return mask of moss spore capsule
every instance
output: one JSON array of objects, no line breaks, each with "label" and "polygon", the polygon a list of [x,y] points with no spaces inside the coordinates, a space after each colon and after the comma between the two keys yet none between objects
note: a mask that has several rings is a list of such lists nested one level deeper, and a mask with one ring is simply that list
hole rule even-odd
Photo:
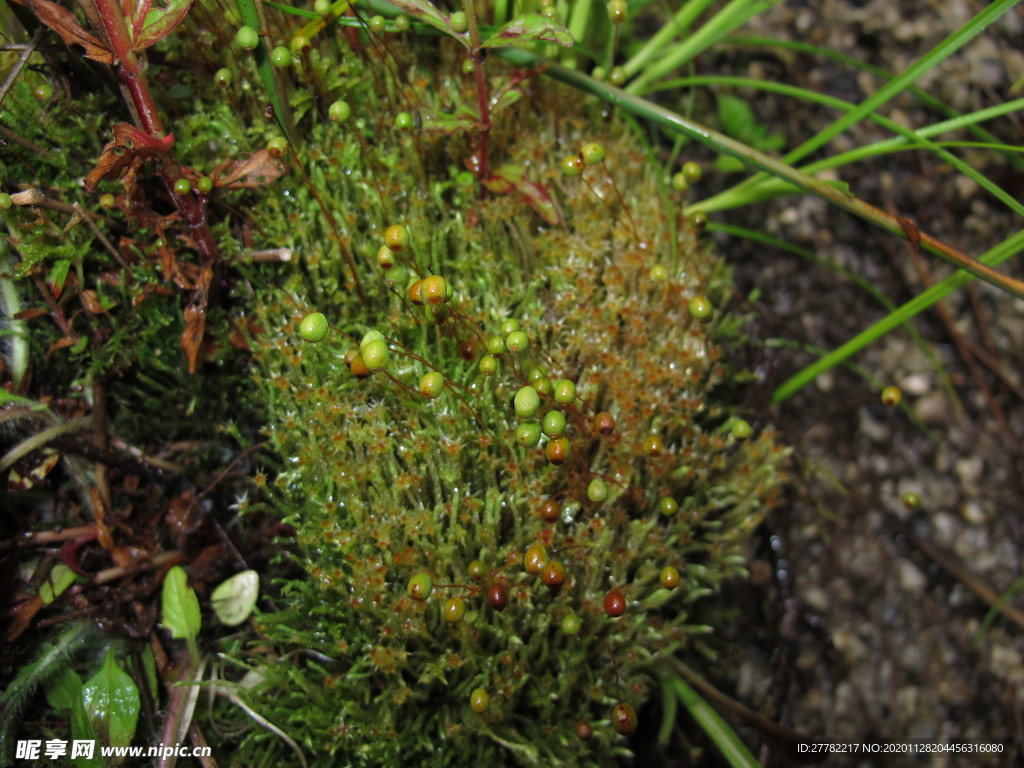
[{"label": "moss spore capsule", "polygon": [[680,581],[680,575],[678,570],[674,567],[670,566],[666,566],[662,570],[659,577],[661,585],[665,588],[671,590],[676,588]]},{"label": "moss spore capsule", "polygon": [[54,93],[54,88],[47,82],[42,82],[33,89],[33,97],[39,102],[46,102],[52,100]]},{"label": "moss spore capsule", "polygon": [[476,66],[474,61],[470,58],[463,59],[461,66],[461,70],[464,75],[469,75],[474,74],[476,70]]},{"label": "moss spore capsule", "polygon": [[920,507],[921,501],[919,494],[912,492],[908,492],[902,495],[902,502],[907,509],[912,510],[916,509]]},{"label": "moss spore capsule", "polygon": [[418,386],[418,391],[425,397],[429,399],[436,398],[443,390],[445,382],[444,375],[434,370],[423,375],[420,380]]},{"label": "moss spore capsule", "polygon": [[385,231],[384,236],[385,244],[395,252],[400,252],[410,245],[410,234],[405,226],[396,224],[388,227]]},{"label": "moss spore capsule", "polygon": [[650,268],[648,275],[651,280],[655,282],[660,282],[666,280],[669,275],[667,268],[659,263]]},{"label": "moss spore capsule", "polygon": [[509,351],[516,352],[522,352],[528,347],[529,343],[528,337],[526,333],[522,331],[513,331],[505,336],[505,343]]},{"label": "moss spore capsule", "polygon": [[281,45],[276,47],[271,51],[270,58],[272,65],[278,68],[286,68],[290,66],[293,60],[291,52],[287,46]]},{"label": "moss spore capsule", "polygon": [[366,347],[366,345],[375,340],[385,341],[384,335],[379,331],[375,329],[371,329],[363,335],[360,341],[360,350]]},{"label": "moss spore capsule", "polygon": [[468,28],[468,20],[466,15],[463,11],[458,11],[453,13],[450,19],[451,28],[455,32],[460,34],[466,32]]},{"label": "moss spore capsule", "polygon": [[683,164],[681,172],[689,184],[694,184],[700,181],[702,177],[702,170],[700,165],[693,161],[689,161]]},{"label": "moss spore capsule", "polygon": [[383,245],[378,249],[377,256],[377,263],[379,267],[385,270],[389,270],[393,268],[397,262],[393,252],[388,246]]},{"label": "moss spore capsule", "polygon": [[542,429],[544,433],[550,437],[559,437],[565,432],[566,426],[566,419],[564,414],[558,410],[550,410],[544,417],[542,423]]},{"label": "moss spore capsule", "polygon": [[576,726],[576,734],[579,739],[584,741],[590,739],[593,733],[593,728],[588,722],[580,720]]},{"label": "moss spore capsule", "polygon": [[515,434],[517,442],[525,448],[532,448],[539,444],[542,433],[541,426],[538,422],[532,421],[517,425]]},{"label": "moss spore capsule", "polygon": [[458,595],[447,600],[443,608],[443,613],[445,620],[451,623],[457,623],[462,620],[466,612],[465,601]]},{"label": "moss spore capsule", "polygon": [[311,50],[311,41],[306,36],[296,35],[290,42],[289,46],[292,53],[296,56],[303,56]]},{"label": "moss spore capsule", "polygon": [[613,727],[620,735],[627,735],[631,734],[636,730],[638,723],[637,715],[633,707],[629,704],[625,702],[619,702],[614,708],[611,717]]},{"label": "moss spore capsule", "polygon": [[214,80],[220,87],[226,87],[230,85],[233,78],[232,71],[227,68],[221,68],[216,71],[214,75]]},{"label": "moss spore capsule", "polygon": [[439,275],[431,275],[423,279],[421,287],[421,296],[426,303],[434,305],[442,303],[444,299],[447,289],[447,281]]},{"label": "moss spore capsule", "polygon": [[369,21],[369,26],[372,31],[377,34],[383,34],[386,28],[386,21],[382,15],[374,15]]},{"label": "moss spore capsule", "polygon": [[325,315],[319,312],[314,312],[305,316],[300,323],[299,331],[302,338],[309,342],[316,343],[322,341],[329,329],[329,325]]},{"label": "moss spore capsule", "polygon": [[584,167],[584,160],[577,154],[565,158],[562,162],[562,175],[569,177],[579,176],[582,172]]},{"label": "moss spore capsule", "polygon": [[607,436],[613,434],[615,429],[615,421],[613,416],[607,412],[599,412],[594,419],[594,428],[599,434]]},{"label": "moss spore capsule", "polygon": [[236,42],[243,50],[252,51],[259,45],[259,35],[256,30],[248,26],[241,26],[236,33]]},{"label": "moss spore capsule", "polygon": [[563,564],[556,560],[548,560],[542,567],[539,574],[542,582],[550,589],[559,589],[565,582],[567,577],[566,570]]},{"label": "moss spore capsule", "polygon": [[534,387],[528,385],[522,387],[516,394],[513,400],[514,409],[518,417],[525,419],[533,417],[539,409],[540,405],[540,398],[538,393]]},{"label": "moss spore capsule", "polygon": [[407,290],[407,297],[415,306],[422,306],[424,302],[422,295],[422,289],[423,279],[417,279],[410,284]]},{"label": "moss spore capsule", "polygon": [[571,636],[576,636],[580,634],[582,627],[582,620],[575,612],[569,612],[561,619],[561,628],[564,634]]},{"label": "moss spore capsule", "polygon": [[676,514],[678,510],[678,503],[673,497],[662,497],[659,504],[660,513],[666,516],[671,516]]},{"label": "moss spore capsule", "polygon": [[902,401],[902,391],[898,386],[892,385],[884,388],[881,394],[881,399],[884,404],[889,407],[897,407]]},{"label": "moss spore capsule", "polygon": [[449,319],[451,311],[448,305],[444,304],[427,304],[425,307],[425,315],[428,321],[434,324],[443,324]]},{"label": "moss spore capsule", "polygon": [[731,435],[737,440],[745,440],[749,439],[752,433],[752,427],[748,422],[743,419],[737,419],[733,421],[731,428]]},{"label": "moss spore capsule", "polygon": [[560,518],[560,506],[556,500],[549,498],[542,502],[539,509],[539,514],[541,518],[545,523],[552,524],[557,523]]},{"label": "moss spore capsule", "polygon": [[703,296],[694,296],[689,303],[689,311],[691,316],[695,319],[701,322],[707,322],[711,319],[713,312],[713,307],[709,301]]},{"label": "moss spore capsule", "polygon": [[495,582],[488,588],[487,597],[489,605],[496,611],[502,611],[507,607],[509,598],[508,594],[508,590],[504,583],[500,582]]},{"label": "moss spore capsule", "polygon": [[548,553],[545,547],[540,544],[533,544],[526,548],[523,559],[523,566],[526,571],[533,575],[539,574],[542,568],[548,561]]},{"label": "moss spore capsule", "polygon": [[489,705],[490,697],[487,691],[482,688],[476,688],[471,692],[470,701],[470,706],[476,713],[481,714],[487,710]]},{"label": "moss spore capsule", "polygon": [[499,357],[507,351],[504,340],[501,336],[493,336],[488,339],[486,346],[488,353],[496,357]]},{"label": "moss spore capsule", "polygon": [[600,503],[606,501],[609,493],[607,484],[601,477],[595,477],[589,483],[587,491],[587,495],[591,502]]},{"label": "moss spore capsule", "polygon": [[407,112],[399,112],[395,118],[395,128],[402,131],[406,131],[412,129],[414,126],[414,119],[411,113]]},{"label": "moss spore capsule", "polygon": [[580,155],[586,165],[596,165],[601,163],[605,157],[605,147],[601,144],[592,142],[586,144],[581,148]]},{"label": "moss spore capsule", "polygon": [[347,101],[341,100],[336,100],[329,105],[328,112],[328,118],[333,122],[338,123],[342,123],[348,120],[351,114],[351,108]]},{"label": "moss spore capsule", "polygon": [[486,570],[484,564],[479,560],[472,560],[467,567],[467,574],[472,581],[478,582],[482,580],[486,574]]},{"label": "moss spore capsule", "polygon": [[520,324],[518,320],[514,318],[507,318],[502,321],[499,333],[503,336],[507,336],[509,334],[520,330]]},{"label": "moss spore capsule", "polygon": [[173,186],[176,194],[181,195],[187,195],[191,190],[191,182],[186,178],[180,178],[175,181]]},{"label": "moss spore capsule", "polygon": [[400,14],[394,18],[393,23],[396,31],[400,33],[408,31],[411,27],[411,20],[409,16],[405,14]]},{"label": "moss spore capsule", "polygon": [[209,194],[213,189],[213,180],[208,176],[201,176],[197,182],[197,190],[203,194]]},{"label": "moss spore capsule", "polygon": [[368,370],[373,371],[381,370],[387,367],[390,355],[387,345],[382,339],[374,339],[362,347],[360,354]]},{"label": "moss spore capsule", "polygon": [[486,376],[494,375],[498,369],[498,359],[491,355],[486,355],[481,358],[479,365],[479,369],[482,374]]},{"label": "moss spore capsule", "polygon": [[621,590],[613,589],[606,594],[603,600],[603,607],[606,614],[613,618],[622,616],[625,612],[626,608],[626,599],[624,594]]},{"label": "moss spore capsule", "polygon": [[680,171],[673,175],[671,182],[674,189],[679,192],[684,192],[688,191],[690,185],[685,175]]},{"label": "moss spore capsule", "polygon": [[274,157],[281,157],[287,152],[288,144],[287,139],[279,136],[270,139],[267,143],[266,148],[269,154]]},{"label": "moss spore capsule", "polygon": [[563,404],[572,403],[576,398],[576,387],[574,383],[567,379],[561,379],[554,384],[553,393],[553,398],[556,403]]},{"label": "moss spore capsule", "polygon": [[550,439],[545,449],[546,458],[552,464],[558,466],[567,461],[571,451],[571,446],[569,440],[564,437]]},{"label": "moss spore capsule", "polygon": [[418,601],[425,601],[430,597],[433,587],[432,580],[429,574],[425,572],[420,572],[413,576],[409,581],[407,587],[407,592],[410,597]]},{"label": "moss spore capsule", "polygon": [[[105,193],[99,197],[99,206],[105,210],[109,210],[115,207],[116,203],[116,199],[114,195],[110,193]],[[9,209],[14,202],[10,199],[10,195],[4,193],[0,198],[0,209]],[[3,198],[6,198],[8,204],[5,206],[3,203]]]},{"label": "moss spore capsule", "polygon": [[611,0],[607,5],[608,18],[614,25],[621,25],[627,19],[628,13],[628,7],[625,0]]}]

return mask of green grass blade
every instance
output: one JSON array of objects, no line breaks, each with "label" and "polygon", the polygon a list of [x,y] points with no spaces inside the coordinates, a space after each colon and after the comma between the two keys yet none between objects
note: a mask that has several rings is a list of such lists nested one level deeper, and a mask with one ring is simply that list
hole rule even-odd
[{"label": "green grass blade", "polygon": [[[532,66],[547,63],[545,74],[605,100],[619,108],[645,119],[673,133],[690,136],[716,151],[739,159],[748,166],[785,180],[886,230],[904,238],[908,236],[898,219],[827,183],[806,174],[782,161],[771,157],[715,131],[657,105],[576,71],[548,62],[529,52],[517,49],[501,49],[502,56],[518,64]],[[1024,284],[997,272],[982,262],[969,258],[922,232],[916,232],[920,246],[978,277],[1019,298],[1024,298]]]},{"label": "green grass blade", "polygon": [[[721,233],[736,237],[742,237],[772,247],[787,251],[807,260],[827,267],[849,279],[870,295],[889,312],[896,310],[896,305],[869,280],[856,271],[852,270],[803,248],[766,234],[746,228],[714,222],[710,222],[707,227],[708,231]],[[920,334],[911,322],[905,322],[903,327],[930,362],[945,392],[958,411],[962,411],[962,404],[950,377],[932,347]],[[825,351],[819,353],[825,355]]]},{"label": "green grass blade", "polygon": [[687,683],[679,677],[666,675],[661,680],[662,684],[672,690],[680,702],[718,748],[728,764],[734,768],[760,768],[760,765],[738,736],[712,707]]},{"label": "green grass blade", "polygon": [[[268,47],[265,40],[261,35],[258,46],[253,53],[256,57],[257,66],[267,97],[274,109],[275,117],[290,143],[294,144],[296,140],[295,128],[288,102],[284,94],[284,90],[270,61]],[[258,31],[264,29],[255,0],[237,0],[237,5],[243,25],[249,26]]]},{"label": "green grass blade", "polygon": [[[818,149],[908,88],[921,77],[955,52],[1016,4],[1019,0],[996,0],[926,54],[902,73],[896,76],[855,108],[786,155],[781,162],[793,164]],[[756,174],[732,189],[737,190],[753,184],[765,178],[764,174]]]},{"label": "green grass blade", "polygon": [[[716,85],[751,88],[800,99],[847,112],[857,109],[854,104],[807,89],[780,83],[766,82],[750,78],[726,76],[698,76],[676,79],[662,85],[658,88]],[[871,113],[865,117],[902,137],[907,143],[908,149],[911,141],[931,151],[966,176],[974,181],[1013,211],[1024,217],[1024,206],[1015,198],[975,169],[935,143],[928,141],[926,136],[906,128],[892,120],[876,113]],[[746,204],[759,198],[746,196],[730,196],[725,192],[715,198],[714,208],[706,200],[689,207],[695,209],[707,212]],[[811,173],[807,168],[800,168],[803,173]]]},{"label": "green grass blade", "polygon": [[[832,60],[881,78],[887,81],[894,77],[893,73],[841,53],[800,41],[791,41],[759,36],[733,36],[726,42],[739,46],[751,46],[769,48],[778,48],[812,55]],[[956,119],[961,116],[959,112],[942,101],[916,86],[911,86],[906,90],[924,105],[952,119]],[[977,138],[983,141],[997,143],[997,137],[981,127],[971,125],[970,130]],[[1007,157],[1019,170],[1024,170],[1024,159],[1014,156]]]},{"label": "green grass blade", "polygon": [[686,32],[694,21],[712,4],[715,0],[687,0],[670,21],[661,27],[644,45],[639,51],[622,65],[627,76],[632,77],[653,59],[676,37]]},{"label": "green grass blade", "polygon": [[[819,375],[855,354],[871,343],[969,282],[973,277],[962,269],[923,292],[821,359],[804,368],[781,384],[772,394],[773,404],[788,398],[812,381]],[[1024,250],[1024,230],[1020,230],[981,256],[980,260],[987,264],[994,266]]]}]

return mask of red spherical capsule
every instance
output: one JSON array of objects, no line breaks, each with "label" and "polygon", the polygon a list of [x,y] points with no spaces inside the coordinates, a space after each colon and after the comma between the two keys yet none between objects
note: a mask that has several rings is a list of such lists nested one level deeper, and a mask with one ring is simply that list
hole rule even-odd
[{"label": "red spherical capsule", "polygon": [[580,720],[576,726],[576,735],[582,740],[586,740],[592,737],[593,731],[592,727],[588,722]]},{"label": "red spherical capsule", "polygon": [[560,510],[558,502],[549,498],[542,503],[539,510],[540,517],[545,523],[552,524],[556,523],[560,518]]},{"label": "red spherical capsule", "polygon": [[617,589],[613,589],[604,596],[603,606],[606,614],[612,617],[618,617],[624,614],[626,607],[626,598],[622,591]]},{"label": "red spherical capsule", "polygon": [[414,305],[421,306],[425,303],[422,296],[422,290],[423,280],[417,280],[409,286],[407,293],[409,299]]},{"label": "red spherical capsule", "polygon": [[488,590],[487,597],[489,603],[494,610],[501,611],[507,606],[509,597],[507,588],[504,584],[499,582],[491,585]]},{"label": "red spherical capsule", "polygon": [[637,715],[633,707],[629,704],[625,702],[619,702],[613,710],[611,719],[613,726],[618,733],[624,735],[628,735],[632,733],[636,730],[638,723]]},{"label": "red spherical capsule", "polygon": [[597,432],[603,435],[610,435],[614,432],[615,426],[615,420],[611,414],[607,412],[599,412],[594,419],[594,426]]},{"label": "red spherical capsule", "polygon": [[540,572],[540,578],[545,585],[554,590],[559,588],[566,582],[566,572],[565,568],[560,562],[553,560],[549,560],[542,568]]},{"label": "red spherical capsule", "polygon": [[549,462],[554,465],[561,465],[567,460],[571,450],[571,446],[569,440],[564,437],[560,437],[549,440],[545,450],[546,456]]},{"label": "red spherical capsule", "polygon": [[371,373],[364,361],[361,354],[357,354],[352,360],[349,367],[351,372],[355,377],[360,379],[368,377]]}]

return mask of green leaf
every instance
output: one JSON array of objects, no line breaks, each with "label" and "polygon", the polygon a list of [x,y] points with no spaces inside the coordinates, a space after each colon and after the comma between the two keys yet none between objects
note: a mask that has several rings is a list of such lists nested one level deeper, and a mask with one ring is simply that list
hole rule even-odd
[{"label": "green leaf", "polygon": [[139,691],[133,680],[120,667],[115,660],[114,647],[112,644],[108,649],[102,668],[83,687],[81,697],[85,713],[99,739],[109,746],[129,746],[134,737],[140,709]]},{"label": "green leaf", "polygon": [[70,667],[64,667],[56,676],[47,683],[45,690],[46,700],[50,707],[57,710],[73,710],[76,702],[80,697],[83,686],[80,676]]},{"label": "green leaf", "polygon": [[211,595],[211,599],[215,613],[221,622],[227,626],[236,626],[241,624],[250,616],[259,594],[259,576],[255,570],[246,570],[229,578],[216,587]]},{"label": "green leaf", "polygon": [[[75,700],[71,713],[71,730],[72,740],[96,742],[97,736],[87,715],[82,697],[78,696]],[[99,750],[94,749],[92,759],[81,756],[75,758],[75,768],[105,768],[103,761],[99,756]]]},{"label": "green leaf", "polygon": [[144,646],[140,655],[144,671],[149,693],[155,699],[159,699],[159,683],[155,658],[151,647],[148,644]]},{"label": "green leaf", "polygon": [[468,46],[468,37],[454,33],[450,25],[449,19],[435,6],[428,0],[393,0],[393,4],[411,17],[423,21],[448,34],[460,40]]},{"label": "green leaf", "polygon": [[153,9],[148,12],[140,34],[133,43],[134,50],[142,51],[168,36],[182,21],[190,8],[192,0],[169,0],[165,9]]},{"label": "green leaf", "polygon": [[531,12],[512,20],[503,26],[493,35],[481,44],[481,48],[490,47],[507,46],[535,40],[557,43],[564,47],[571,47],[575,44],[572,35],[566,27],[556,18],[550,18],[536,12]]},{"label": "green leaf", "polygon": [[50,572],[46,581],[39,587],[39,595],[45,605],[51,605],[55,599],[74,583],[77,575],[73,570],[63,563],[57,563]]},{"label": "green leaf", "polygon": [[187,576],[183,568],[175,566],[166,574],[162,594],[162,617],[161,622],[165,629],[169,630],[173,638],[194,641],[201,629],[201,611],[195,591],[188,585]]},{"label": "green leaf", "polygon": [[70,259],[62,259],[54,263],[45,281],[52,287],[55,298],[59,298],[64,286],[71,264]]}]

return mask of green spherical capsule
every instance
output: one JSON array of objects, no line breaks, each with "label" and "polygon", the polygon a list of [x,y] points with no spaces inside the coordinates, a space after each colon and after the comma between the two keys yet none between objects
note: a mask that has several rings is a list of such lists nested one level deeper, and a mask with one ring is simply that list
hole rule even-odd
[{"label": "green spherical capsule", "polygon": [[501,336],[492,336],[487,342],[486,348],[488,353],[497,357],[503,355],[506,350],[505,342]]},{"label": "green spherical capsule", "polygon": [[259,35],[256,30],[248,26],[241,26],[236,33],[236,43],[243,49],[249,51],[255,50],[259,43]]},{"label": "green spherical capsule", "polygon": [[659,264],[652,266],[649,272],[649,277],[652,281],[659,282],[666,280],[668,277],[668,272],[667,268]]},{"label": "green spherical capsule", "polygon": [[438,305],[430,304],[424,306],[424,313],[427,320],[435,324],[443,324],[449,319],[451,311],[448,305],[443,303]]},{"label": "green spherical capsule", "polygon": [[425,397],[429,399],[436,398],[443,390],[445,382],[444,375],[434,370],[423,375],[420,380],[418,386],[419,392]]},{"label": "green spherical capsule", "polygon": [[672,176],[672,185],[675,190],[679,192],[686,192],[689,188],[689,183],[685,175],[681,172],[678,172]]},{"label": "green spherical capsule", "polygon": [[396,129],[404,131],[410,130],[414,125],[414,119],[410,113],[406,112],[400,112],[395,119],[395,125]]},{"label": "green spherical capsule", "polygon": [[566,420],[564,414],[558,410],[550,410],[544,417],[542,423],[542,429],[544,433],[550,437],[559,437],[565,432],[566,426]]},{"label": "green spherical capsule", "polygon": [[462,11],[458,11],[453,13],[450,20],[451,27],[454,32],[460,34],[466,32],[468,28],[468,22],[466,14]]},{"label": "green spherical capsule", "polygon": [[479,362],[479,368],[480,372],[487,376],[495,374],[498,368],[498,359],[491,355],[484,355]]},{"label": "green spherical capsule", "polygon": [[[116,204],[116,199],[114,195],[110,193],[104,193],[99,200],[100,207],[106,210],[112,209]],[[4,206],[0,203],[0,209]],[[5,196],[10,199],[9,195]],[[10,205],[7,206],[9,209]]]},{"label": "green spherical capsule", "polygon": [[487,691],[482,688],[476,688],[471,692],[470,701],[470,705],[473,710],[480,715],[488,709],[490,697]]},{"label": "green spherical capsule", "polygon": [[213,190],[213,182],[211,178],[207,176],[201,176],[197,182],[197,188],[200,193],[207,194]]},{"label": "green spherical capsule", "polygon": [[308,53],[311,49],[311,41],[306,36],[296,35],[290,42],[290,48],[292,53],[296,56],[302,56]]},{"label": "green spherical capsule", "polygon": [[328,109],[328,117],[332,122],[339,123],[347,121],[351,114],[351,109],[349,104],[343,100],[339,100],[332,102]]},{"label": "green spherical capsule", "polygon": [[731,428],[731,435],[737,440],[744,440],[749,439],[752,433],[751,425],[746,421],[742,419],[737,419],[733,421]]},{"label": "green spherical capsule", "polygon": [[561,379],[554,384],[553,393],[553,398],[556,403],[563,404],[572,403],[576,398],[577,393],[576,386],[571,380],[565,379]]},{"label": "green spherical capsule", "polygon": [[565,158],[562,162],[562,173],[564,176],[571,177],[580,175],[584,167],[584,160],[578,155],[573,155]]},{"label": "green spherical capsule", "polygon": [[522,331],[515,331],[505,336],[505,344],[509,351],[516,352],[524,351],[528,347],[529,343],[528,337],[526,333]]},{"label": "green spherical capsule", "polygon": [[608,489],[607,484],[601,477],[594,477],[588,485],[587,495],[591,502],[599,503],[604,502],[608,497]]},{"label": "green spherical capsule", "polygon": [[10,194],[6,193],[0,193],[0,209],[5,211],[11,209],[13,205],[13,199]]},{"label": "green spherical capsule", "polygon": [[912,492],[906,492],[902,498],[902,502],[907,509],[912,510],[916,509],[920,506],[921,502],[919,494]]},{"label": "green spherical capsule", "polygon": [[314,5],[314,11],[318,14],[322,15],[327,13],[331,7],[331,0],[315,0]]},{"label": "green spherical capsule", "polygon": [[390,355],[387,345],[383,340],[376,339],[371,341],[361,348],[361,355],[364,363],[368,370],[373,371],[384,369],[388,365]]},{"label": "green spherical capsule", "polygon": [[627,76],[623,67],[619,66],[615,66],[609,74],[609,82],[615,86],[620,86],[626,83]]},{"label": "green spherical capsule", "polygon": [[702,170],[700,165],[693,161],[689,161],[684,164],[682,168],[682,172],[687,181],[691,184],[697,183],[702,177]]},{"label": "green spherical capsule", "polygon": [[544,372],[540,369],[536,367],[531,367],[531,368],[527,375],[527,378],[530,383],[533,384],[545,378]]},{"label": "green spherical capsule", "polygon": [[662,497],[659,503],[659,508],[661,513],[666,516],[671,516],[676,514],[678,510],[678,503],[673,497]]},{"label": "green spherical capsule", "polygon": [[881,399],[886,406],[893,407],[898,406],[902,401],[902,391],[898,386],[892,385],[882,390]]},{"label": "green spherical capsule", "polygon": [[610,0],[607,6],[607,10],[609,19],[613,24],[620,25],[625,21],[628,15],[628,7],[625,0]]},{"label": "green spherical capsule", "polygon": [[591,77],[598,81],[604,81],[607,77],[607,70],[603,67],[597,66],[592,70]]},{"label": "green spherical capsule", "polygon": [[537,390],[532,386],[523,386],[517,393],[514,398],[513,403],[517,416],[521,418],[530,418],[536,414],[540,405],[540,400]]},{"label": "green spherical capsule", "polygon": [[605,150],[602,144],[596,143],[587,143],[581,149],[580,153],[586,165],[595,165],[601,163],[605,157]]},{"label": "green spherical capsule", "polygon": [[366,345],[375,340],[386,341],[384,335],[379,331],[375,329],[371,329],[365,333],[360,341],[360,352],[366,347]]},{"label": "green spherical capsule", "polygon": [[713,308],[710,302],[704,296],[694,296],[689,303],[689,312],[693,318],[701,322],[706,322],[710,320],[713,312]]},{"label": "green spherical capsule", "polygon": [[565,615],[562,620],[561,625],[562,632],[570,636],[575,636],[579,635],[582,629],[582,620],[576,613],[570,612]]},{"label": "green spherical capsule", "polygon": [[188,178],[179,178],[174,182],[173,187],[175,193],[179,195],[187,195],[191,190],[191,184]]},{"label": "green spherical capsule", "polygon": [[518,320],[514,318],[505,318],[500,325],[500,334],[505,337],[509,334],[520,330],[520,324]]},{"label": "green spherical capsule", "polygon": [[546,378],[541,378],[533,382],[533,385],[540,395],[544,397],[551,396],[553,392],[553,386],[550,380]]},{"label": "green spherical capsule", "polygon": [[378,266],[385,270],[390,270],[395,266],[396,260],[393,251],[385,245],[378,248],[377,259]]},{"label": "green spherical capsule", "polygon": [[695,229],[699,231],[703,230],[707,226],[708,220],[707,214],[703,211],[696,211],[690,215],[690,220],[691,226]]},{"label": "green spherical capsule", "polygon": [[276,67],[281,68],[285,68],[291,65],[292,61],[292,54],[288,47],[282,45],[274,48],[270,55],[271,63]]},{"label": "green spherical capsule", "polygon": [[475,73],[476,67],[475,62],[470,58],[468,58],[462,61],[461,70],[464,75],[470,75]]},{"label": "green spherical capsule", "polygon": [[516,439],[518,443],[524,447],[529,448],[535,447],[539,443],[542,432],[540,424],[534,421],[519,424],[516,429]]},{"label": "green spherical capsule", "polygon": [[299,331],[302,338],[307,341],[315,343],[321,341],[326,335],[329,329],[329,325],[325,315],[319,312],[313,312],[304,317],[300,324]]},{"label": "green spherical capsule", "polygon": [[40,102],[45,102],[50,100],[53,98],[54,92],[53,88],[47,81],[36,86],[33,91],[33,95],[36,100]]},{"label": "green spherical capsule", "polygon": [[287,151],[288,147],[288,143],[286,138],[278,136],[271,139],[267,142],[266,148],[269,154],[274,157],[282,157]]},{"label": "green spherical capsule", "polygon": [[409,16],[405,14],[400,14],[393,20],[394,26],[397,32],[407,32],[411,27],[411,20]]},{"label": "green spherical capsule", "polygon": [[223,87],[227,87],[231,84],[233,77],[232,71],[227,68],[221,68],[215,73],[214,78],[216,84]]},{"label": "green spherical capsule", "polygon": [[421,572],[412,577],[409,581],[407,587],[407,592],[414,600],[421,601],[425,601],[430,595],[432,591],[432,580],[429,574]]},{"label": "green spherical capsule", "polygon": [[445,620],[451,623],[457,623],[461,621],[466,612],[465,602],[461,597],[455,596],[446,601],[443,609],[443,613]]},{"label": "green spherical capsule", "polygon": [[467,567],[467,573],[470,579],[476,582],[481,581],[486,575],[486,569],[483,563],[479,560],[472,560]]},{"label": "green spherical capsule", "polygon": [[377,34],[383,34],[386,28],[386,22],[383,16],[375,15],[369,20],[369,26],[372,31]]}]

